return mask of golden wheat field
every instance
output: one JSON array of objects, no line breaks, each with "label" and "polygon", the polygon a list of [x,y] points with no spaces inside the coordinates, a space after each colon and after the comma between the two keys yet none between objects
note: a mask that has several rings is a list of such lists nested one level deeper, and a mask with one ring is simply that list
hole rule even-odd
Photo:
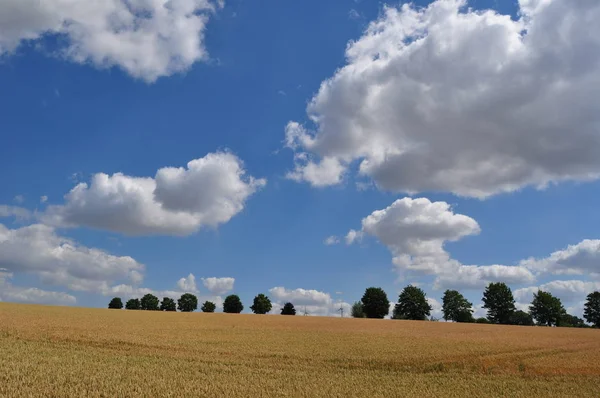
[{"label": "golden wheat field", "polygon": [[429,397],[448,396],[600,396],[600,330],[354,319],[189,313],[169,313],[24,305],[0,303],[0,397],[164,397],[384,397],[407,396]]}]

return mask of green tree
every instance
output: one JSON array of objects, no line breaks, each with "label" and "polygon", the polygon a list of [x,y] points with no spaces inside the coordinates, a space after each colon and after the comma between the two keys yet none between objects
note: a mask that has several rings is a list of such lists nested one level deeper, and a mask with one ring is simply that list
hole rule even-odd
[{"label": "green tree", "polygon": [[371,318],[382,319],[389,313],[389,307],[390,303],[384,290],[380,288],[372,287],[367,288],[361,300],[363,308],[364,313],[367,318]]},{"label": "green tree", "polygon": [[483,295],[483,308],[488,309],[488,319],[491,323],[498,324],[510,324],[510,320],[513,313],[516,311],[515,302],[511,289],[504,283],[500,282],[496,283],[490,283],[486,288]]},{"label": "green tree", "polygon": [[550,326],[557,326],[559,323],[561,318],[566,312],[559,298],[553,296],[551,293],[539,290],[537,293],[534,293],[534,297],[530,307],[529,307],[531,315],[536,320],[538,324]]},{"label": "green tree", "polygon": [[467,300],[461,293],[455,290],[446,290],[443,297],[443,304],[442,308],[443,316],[446,321],[451,320],[455,322],[473,322],[472,314],[473,312],[472,307],[472,303]]},{"label": "green tree", "polygon": [[395,306],[393,313],[393,319],[422,320],[426,320],[430,314],[432,307],[426,300],[426,296],[423,290],[413,285],[409,285],[403,289],[399,296],[398,302]]},{"label": "green tree", "polygon": [[286,302],[288,303],[285,303],[281,310],[281,315],[296,315],[296,311],[294,305],[290,302]]},{"label": "green tree", "polygon": [[583,328],[587,327],[584,320],[576,316],[565,313],[561,318],[559,322],[558,326],[563,327]]},{"label": "green tree", "polygon": [[223,311],[226,313],[241,313],[243,310],[243,305],[238,295],[230,295],[225,298],[225,299],[223,303]]},{"label": "green tree", "polygon": [[482,324],[489,324],[490,322],[487,318],[483,317],[482,317],[475,319],[475,323]]},{"label": "green tree", "polygon": [[147,294],[142,297],[141,302],[141,309],[144,310],[158,311],[159,309],[159,299],[155,296],[151,294]]},{"label": "green tree", "polygon": [[109,309],[122,309],[123,307],[123,303],[120,297],[114,297],[110,302],[108,306]]},{"label": "green tree", "polygon": [[534,326],[534,323],[532,315],[528,313],[521,310],[518,310],[513,313],[511,317],[510,324],[514,325],[527,326]]},{"label": "green tree", "polygon": [[595,291],[597,292],[590,293],[587,298],[584,308],[584,317],[586,321],[593,325],[597,328],[600,327],[600,291]]},{"label": "green tree", "polygon": [[173,312],[176,311],[176,303],[173,299],[168,297],[164,297],[160,305],[160,310],[163,311]]},{"label": "green tree", "polygon": [[132,298],[127,301],[125,307],[128,310],[139,310],[141,309],[141,305],[140,300],[136,298],[134,299]]},{"label": "green tree", "polygon": [[178,309],[182,312],[192,312],[196,310],[198,306],[198,300],[196,296],[190,293],[184,293],[177,302],[178,306]]},{"label": "green tree", "polygon": [[209,313],[214,313],[216,309],[216,307],[215,303],[209,301],[205,301],[202,306],[201,308],[202,312]]},{"label": "green tree", "polygon": [[265,295],[261,293],[256,296],[253,301],[253,305],[249,308],[256,314],[267,314],[272,308],[272,304],[269,298]]},{"label": "green tree", "polygon": [[356,302],[352,305],[351,312],[351,316],[355,318],[365,318],[365,314],[363,308],[363,304],[360,302]]}]

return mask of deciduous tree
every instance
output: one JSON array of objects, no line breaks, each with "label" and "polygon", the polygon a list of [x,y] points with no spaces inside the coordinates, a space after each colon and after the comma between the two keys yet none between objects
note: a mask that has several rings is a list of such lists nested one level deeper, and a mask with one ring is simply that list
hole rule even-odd
[{"label": "deciduous tree", "polygon": [[120,297],[114,297],[110,302],[108,306],[109,309],[122,309],[123,307],[123,303]]},{"label": "deciduous tree", "polygon": [[510,324],[512,314],[516,311],[515,302],[511,289],[504,283],[500,282],[496,283],[490,283],[485,289],[482,300],[484,304],[483,307],[488,310],[488,319],[491,323],[500,324]]},{"label": "deciduous tree", "polygon": [[151,294],[147,294],[142,297],[141,302],[141,309],[143,310],[158,311],[159,309],[159,299],[155,296]]},{"label": "deciduous tree", "polygon": [[238,295],[230,295],[225,298],[225,299],[223,303],[223,311],[226,313],[241,313],[243,310],[243,305]]},{"label": "deciduous tree", "polygon": [[566,313],[564,313],[559,322],[558,326],[563,327],[583,328],[590,327],[586,325],[584,320],[576,316]]},{"label": "deciduous tree", "polygon": [[446,290],[443,297],[443,304],[442,308],[443,316],[446,321],[451,320],[455,322],[473,322],[472,312],[473,314],[472,303],[467,300],[461,293],[455,290]]},{"label": "deciduous tree", "polygon": [[422,320],[426,320],[430,314],[432,307],[426,300],[426,296],[423,290],[413,285],[409,285],[403,289],[399,296],[398,302],[395,306],[393,313],[393,319]]},{"label": "deciduous tree", "polygon": [[210,301],[205,301],[202,306],[201,308],[202,312],[209,313],[214,313],[216,309],[216,304]]},{"label": "deciduous tree", "polygon": [[590,293],[587,298],[584,308],[584,317],[586,321],[598,328],[600,325],[600,291],[595,291],[597,292]]},{"label": "deciduous tree", "polygon": [[387,297],[387,295],[383,289],[374,287],[369,287],[371,288],[367,288],[361,300],[363,308],[364,313],[367,318],[372,318],[383,319],[389,312],[389,305],[390,303]]},{"label": "deciduous tree", "polygon": [[512,314],[510,324],[514,325],[527,326],[533,326],[534,324],[533,318],[531,314],[528,313],[521,310],[518,310]]},{"label": "deciduous tree", "polygon": [[557,326],[559,323],[561,318],[566,312],[562,304],[560,299],[552,295],[551,293],[539,290],[537,293],[534,293],[534,297],[530,307],[529,307],[532,317],[536,320],[538,324],[550,326]]},{"label": "deciduous tree", "polygon": [[272,304],[269,298],[265,295],[261,293],[254,297],[253,304],[250,308],[255,314],[267,314],[272,308]]},{"label": "deciduous tree", "polygon": [[178,300],[178,309],[182,312],[192,312],[196,310],[198,306],[198,301],[196,296],[190,293],[184,293]]},{"label": "deciduous tree", "polygon": [[286,302],[288,303],[285,303],[281,310],[281,315],[296,315],[296,311],[294,305],[290,302]]},{"label": "deciduous tree", "polygon": [[134,299],[132,298],[127,301],[125,307],[128,310],[139,310],[141,309],[141,305],[140,300],[136,298]]},{"label": "deciduous tree", "polygon": [[351,316],[355,318],[365,318],[365,314],[363,308],[363,304],[360,302],[356,302],[352,305],[351,312]]},{"label": "deciduous tree", "polygon": [[176,311],[176,303],[173,299],[168,297],[164,297],[160,305],[160,310],[163,311],[173,312]]}]

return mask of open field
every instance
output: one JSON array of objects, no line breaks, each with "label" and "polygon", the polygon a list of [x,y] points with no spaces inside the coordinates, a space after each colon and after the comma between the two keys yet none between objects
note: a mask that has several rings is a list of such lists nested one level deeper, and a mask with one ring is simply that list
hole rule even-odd
[{"label": "open field", "polygon": [[152,312],[35,306],[0,303],[0,396],[108,397],[211,396],[244,397],[301,396],[311,397],[466,396],[597,396],[600,392],[600,330],[504,326],[331,318]]}]

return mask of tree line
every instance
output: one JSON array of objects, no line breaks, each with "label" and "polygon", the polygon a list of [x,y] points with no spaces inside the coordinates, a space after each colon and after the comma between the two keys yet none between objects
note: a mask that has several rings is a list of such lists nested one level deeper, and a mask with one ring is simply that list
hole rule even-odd
[{"label": "tree line", "polygon": [[[531,326],[537,325],[567,327],[589,327],[583,319],[567,313],[560,299],[545,291],[539,290],[535,293],[528,311],[517,310],[511,289],[503,282],[489,284],[484,291],[482,300],[488,316],[475,319],[473,315],[473,305],[458,290],[445,290],[442,300],[442,310],[443,318],[447,321],[467,323],[484,323]],[[425,292],[418,287],[410,285],[403,289],[393,310],[392,319],[427,320],[431,315],[432,307],[427,300]],[[390,303],[385,292],[380,288],[371,287],[367,289],[361,300],[353,304],[351,315],[356,318],[383,318],[388,315]],[[584,318],[595,327],[600,327],[600,292],[596,291],[588,295],[584,308]]]},{"label": "tree line", "polygon": [[[198,300],[196,296],[190,293],[185,293],[178,299],[176,304],[174,299],[165,296],[161,302],[156,296],[149,294],[144,295],[141,299],[137,298],[131,298],[123,306],[123,300],[119,297],[115,297],[109,302],[108,309],[115,309],[140,310],[153,311],[171,311],[192,312],[197,310],[198,306]],[[254,298],[253,305],[249,308],[256,314],[266,314],[272,310],[272,304],[267,295],[261,293]],[[244,308],[241,300],[238,295],[233,294],[226,297],[223,303],[223,312],[228,313],[241,313]],[[210,313],[215,312],[217,307],[215,303],[210,301],[205,301],[200,308],[202,312]],[[281,315],[295,315],[296,311],[292,303],[287,302],[281,310]]]},{"label": "tree line", "polygon": [[[539,290],[534,296],[528,311],[517,310],[511,289],[504,282],[489,283],[484,292],[482,300],[488,316],[475,319],[473,315],[473,305],[458,290],[445,290],[442,300],[442,311],[444,320],[463,323],[484,323],[531,326],[536,325],[570,327],[589,327],[583,319],[567,313],[560,299],[545,291]],[[402,290],[392,312],[392,319],[419,320],[430,319],[432,307],[427,300],[425,292],[417,286],[409,285]],[[125,305],[126,310],[171,311],[192,312],[198,309],[198,298],[190,293],[185,293],[177,301],[165,296],[162,301],[152,294],[146,294],[141,299],[133,298],[127,301]],[[381,319],[389,315],[390,303],[384,289],[376,287],[368,287],[360,301],[354,303],[351,312],[352,317]],[[588,295],[584,308],[584,319],[595,327],[600,327],[600,292],[596,291]],[[261,293],[256,296],[250,309],[256,314],[266,314],[272,310],[272,304],[268,296]],[[234,294],[226,297],[223,303],[223,313],[240,313],[245,309],[239,296]],[[281,315],[296,315],[294,304],[288,301],[281,309]],[[116,297],[109,302],[108,309],[123,309],[122,298]],[[216,311],[216,304],[207,300],[201,307],[201,311],[210,313]]]}]

